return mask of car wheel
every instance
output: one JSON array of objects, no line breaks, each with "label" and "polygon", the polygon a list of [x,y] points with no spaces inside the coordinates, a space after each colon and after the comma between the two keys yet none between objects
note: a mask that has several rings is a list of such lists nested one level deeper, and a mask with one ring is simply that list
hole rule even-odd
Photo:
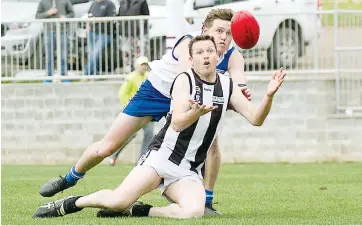
[{"label": "car wheel", "polygon": [[280,26],[277,30],[274,36],[272,46],[268,50],[268,59],[269,67],[275,69],[281,67],[288,68],[295,67],[299,53],[300,45],[299,36],[297,32],[293,28],[289,26]]}]

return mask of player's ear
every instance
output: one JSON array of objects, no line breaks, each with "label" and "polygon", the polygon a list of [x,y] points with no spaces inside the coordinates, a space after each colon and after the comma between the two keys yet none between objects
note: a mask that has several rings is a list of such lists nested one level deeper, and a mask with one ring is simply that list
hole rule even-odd
[{"label": "player's ear", "polygon": [[220,57],[220,56],[217,51],[217,47],[215,45],[215,53],[217,57],[218,61]]},{"label": "player's ear", "polygon": [[203,24],[201,31],[202,36],[203,35],[207,33],[206,32],[208,31],[208,28]]},{"label": "player's ear", "polygon": [[192,64],[193,67],[193,59],[190,55],[189,58],[189,60]]}]

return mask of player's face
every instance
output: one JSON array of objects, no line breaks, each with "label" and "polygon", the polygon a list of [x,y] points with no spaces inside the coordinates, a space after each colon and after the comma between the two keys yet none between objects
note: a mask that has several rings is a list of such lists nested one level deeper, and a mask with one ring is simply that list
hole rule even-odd
[{"label": "player's face", "polygon": [[205,41],[200,41],[193,44],[192,54],[193,66],[195,70],[196,71],[202,75],[208,76],[209,75],[213,73],[215,73],[218,60],[218,55],[214,45],[212,41],[208,40],[203,40]]},{"label": "player's face", "polygon": [[210,28],[206,28],[204,29],[204,33],[213,37],[215,41],[219,55],[220,54],[224,52],[228,49],[230,45],[232,40],[231,27],[231,23],[232,22],[223,20],[217,19],[215,20],[214,20],[212,25]]}]

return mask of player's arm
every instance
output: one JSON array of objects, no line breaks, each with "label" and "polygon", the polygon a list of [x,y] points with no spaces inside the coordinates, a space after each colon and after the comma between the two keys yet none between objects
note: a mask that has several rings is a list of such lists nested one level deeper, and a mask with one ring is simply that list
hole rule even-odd
[{"label": "player's arm", "polygon": [[132,78],[133,77],[131,73],[126,79],[124,83],[122,85],[119,90],[119,98],[123,106],[126,106],[129,101],[130,100],[132,96],[131,95],[133,85],[134,87],[134,82]]},{"label": "player's arm", "polygon": [[242,55],[239,51],[235,50],[234,50],[230,57],[228,68],[229,73],[232,79],[234,84],[236,84],[238,88],[239,86],[239,91],[242,91],[245,96],[250,100],[252,99],[251,91],[247,88],[246,84],[246,80],[244,70],[244,66],[245,64],[244,59]]},{"label": "player's arm", "polygon": [[250,102],[247,99],[239,90],[239,87],[235,84],[233,88],[233,92],[230,99],[230,103],[232,104],[234,110],[245,117],[252,125],[256,126],[260,126],[262,125],[270,110],[272,103],[272,97],[265,95],[260,106],[258,107],[255,106]]},{"label": "player's arm", "polygon": [[173,87],[171,91],[171,95],[173,103],[172,104],[172,115],[171,126],[176,132],[180,132],[187,128],[197,121],[199,117],[217,108],[213,106],[198,105],[194,100],[190,100],[190,95],[191,91],[190,80],[186,74],[180,74],[174,82]]},{"label": "player's arm", "polygon": [[261,126],[269,113],[272,105],[272,101],[275,93],[279,88],[283,82],[286,74],[284,72],[281,68],[278,72],[274,72],[272,79],[269,83],[267,91],[263,98],[263,99],[259,107],[254,106],[252,103],[248,101],[244,95],[240,91],[239,93],[237,85],[234,85],[232,94],[230,98],[230,102],[233,106],[236,112],[240,113],[242,115],[253,125],[257,126]]},{"label": "player's arm", "polygon": [[178,44],[174,50],[174,54],[177,59],[178,59],[180,67],[180,72],[187,71],[192,65],[190,59],[189,48],[188,46],[191,40],[192,39],[187,36],[185,36],[183,40]]}]

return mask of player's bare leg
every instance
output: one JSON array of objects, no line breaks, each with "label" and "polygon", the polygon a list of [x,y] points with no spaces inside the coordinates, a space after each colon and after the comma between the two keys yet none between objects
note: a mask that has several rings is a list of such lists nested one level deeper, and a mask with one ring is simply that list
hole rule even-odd
[{"label": "player's bare leg", "polygon": [[170,185],[165,191],[165,195],[175,203],[169,205],[165,207],[151,207],[148,216],[168,217],[175,218],[196,218],[200,217],[204,215],[204,210],[205,194],[203,185],[199,182],[189,179],[181,179],[181,180]]},{"label": "player's bare leg", "polygon": [[65,178],[61,177],[51,180],[46,183],[42,186],[40,190],[40,194],[45,197],[50,197],[61,191],[62,191],[76,184],[77,180],[81,179],[85,174],[86,172],[98,164],[105,158],[111,155],[126,143],[129,137],[135,133],[141,128],[151,121],[152,117],[149,116],[145,117],[138,117],[130,116],[124,113],[120,113],[112,125],[109,131],[103,139],[89,146],[83,154],[79,161],[77,163],[66,176]]},{"label": "player's bare leg", "polygon": [[109,132],[105,136],[102,140],[93,144],[88,148],[80,159],[75,166],[75,170],[80,173],[84,173],[98,164],[105,158],[109,156],[119,149],[128,139],[131,136],[139,130],[149,122],[151,121],[152,117],[138,117],[130,116],[121,112],[111,127]]},{"label": "player's bare leg", "polygon": [[115,152],[109,157],[109,163],[111,166],[115,166],[117,160],[119,155],[123,150],[130,142],[136,138],[137,133],[133,134],[124,144],[124,145]]},{"label": "player's bare leg", "polygon": [[113,212],[122,214],[129,207],[139,198],[143,195],[155,189],[160,183],[161,179],[153,168],[148,166],[140,166],[134,168],[117,189],[113,190],[105,189],[83,197],[71,197],[53,202],[48,203],[40,207],[33,216],[35,218],[41,218],[58,217],[77,212],[85,208],[104,208],[113,211]]},{"label": "player's bare leg", "polygon": [[200,181],[195,181],[191,179],[184,178],[168,186],[164,193],[170,201],[175,202],[165,207],[154,207],[150,205],[140,202],[136,202],[131,205],[125,212],[119,212],[103,210],[100,210],[97,214],[98,217],[116,217],[129,216],[147,217],[145,216],[154,217],[187,218],[195,218],[200,217],[204,215],[205,201],[205,196],[204,187]]},{"label": "player's bare leg", "polygon": [[138,200],[141,196],[157,188],[161,181],[161,179],[153,168],[149,166],[139,166],[134,168],[117,189],[113,190],[102,190],[87,196],[85,196],[77,200],[76,205],[81,208],[87,207],[104,208],[119,212],[122,212],[128,208],[133,203]]},{"label": "player's bare leg", "polygon": [[205,214],[220,215],[221,215],[221,213],[213,208],[212,204],[213,198],[213,194],[214,188],[217,178],[221,164],[221,155],[220,150],[218,144],[218,137],[216,137],[216,138],[212,145],[207,157],[206,161],[204,181],[205,191],[206,195],[205,210]]}]

